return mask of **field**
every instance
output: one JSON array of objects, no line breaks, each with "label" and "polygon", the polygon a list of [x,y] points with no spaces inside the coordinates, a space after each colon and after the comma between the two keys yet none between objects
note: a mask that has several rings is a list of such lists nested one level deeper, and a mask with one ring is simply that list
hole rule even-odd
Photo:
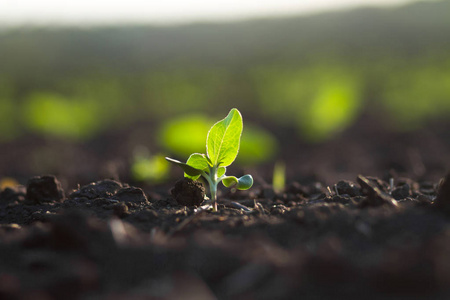
[{"label": "field", "polygon": [[[1,299],[268,299],[369,297],[375,299],[447,299],[450,293],[449,251],[450,163],[450,1],[436,1],[385,9],[367,8],[280,19],[264,19],[239,22],[160,27],[130,25],[111,27],[0,28],[0,288]],[[175,183],[183,178],[183,172],[168,164],[165,155],[185,161],[191,152],[205,153],[205,140],[209,127],[233,107],[240,109],[245,123],[238,158],[229,170],[233,175],[253,174],[254,186],[246,192],[219,188],[219,211],[210,211],[207,200],[200,206],[184,206],[176,201]]]}]

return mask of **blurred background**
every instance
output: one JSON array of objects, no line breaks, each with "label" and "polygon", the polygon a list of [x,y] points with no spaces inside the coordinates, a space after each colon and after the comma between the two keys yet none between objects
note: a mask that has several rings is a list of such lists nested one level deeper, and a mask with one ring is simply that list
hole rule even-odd
[{"label": "blurred background", "polygon": [[3,187],[14,182],[24,183],[32,175],[55,174],[68,188],[105,178],[114,178],[134,184],[155,185],[170,183],[183,174],[167,165],[164,155],[184,160],[193,152],[205,152],[206,133],[212,124],[225,116],[232,107],[239,108],[244,118],[244,130],[238,162],[230,168],[237,174],[252,171],[258,183],[272,183],[274,175],[285,177],[286,182],[319,179],[331,184],[340,179],[354,180],[357,174],[380,176],[406,176],[418,180],[438,180],[450,167],[450,1],[359,1],[355,0],[319,1],[166,1],[162,4],[150,1],[127,1],[120,5],[105,1],[66,3],[59,1],[0,1],[0,176]]}]

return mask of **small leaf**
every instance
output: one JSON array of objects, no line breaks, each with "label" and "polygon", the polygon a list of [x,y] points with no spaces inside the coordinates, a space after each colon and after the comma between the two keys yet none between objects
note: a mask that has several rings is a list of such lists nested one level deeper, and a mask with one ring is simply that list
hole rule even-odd
[{"label": "small leaf", "polygon": [[196,179],[201,175],[202,171],[202,170],[197,169],[187,164],[171,158],[167,157],[165,157],[166,160],[177,165],[182,168],[185,173],[186,177],[188,177],[192,179]]},{"label": "small leaf", "polygon": [[194,153],[195,154],[191,154],[186,163],[188,165],[196,169],[205,171],[208,170],[209,170],[209,164],[205,155],[204,154]]},{"label": "small leaf", "polygon": [[226,176],[228,177],[224,177],[222,180],[223,185],[228,188],[235,186],[237,183],[238,185],[238,179],[234,176]]},{"label": "small leaf", "polygon": [[225,167],[231,165],[235,159],[239,151],[240,139],[242,133],[243,125],[242,117],[238,109],[232,108],[227,116],[227,117],[213,125],[208,133],[207,140],[207,154],[214,166],[221,166]]},{"label": "small leaf", "polygon": [[189,175],[186,173],[184,173],[184,177],[187,178],[194,180],[194,181],[198,179],[201,175],[197,175],[193,176]]},{"label": "small leaf", "polygon": [[224,167],[219,167],[217,172],[217,176],[218,178],[224,175],[225,175],[226,171],[226,168]]},{"label": "small leaf", "polygon": [[240,190],[246,190],[250,188],[253,184],[253,179],[251,175],[247,174],[239,178],[238,181],[237,188]]},{"label": "small leaf", "polygon": [[228,176],[222,179],[222,184],[223,182],[224,186],[229,188],[231,187],[235,187],[240,190],[245,190],[250,188],[253,184],[253,179],[251,175],[245,175],[237,179],[235,176]]}]

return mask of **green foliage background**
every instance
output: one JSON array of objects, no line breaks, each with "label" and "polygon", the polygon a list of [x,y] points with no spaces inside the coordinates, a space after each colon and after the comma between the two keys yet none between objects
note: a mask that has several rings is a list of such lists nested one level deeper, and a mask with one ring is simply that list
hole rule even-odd
[{"label": "green foliage background", "polygon": [[8,141],[29,132],[79,140],[94,137],[105,130],[150,119],[158,123],[189,113],[208,115],[214,119],[237,106],[243,115],[264,125],[277,124],[296,127],[303,138],[312,142],[322,141],[345,129],[365,112],[386,116],[385,122],[397,130],[413,130],[432,120],[447,120],[450,114],[450,1],[420,2],[397,8],[383,9],[370,8],[310,16],[216,24],[197,24],[170,27],[128,26],[84,28],[39,28],[29,27],[0,29],[0,141]]}]

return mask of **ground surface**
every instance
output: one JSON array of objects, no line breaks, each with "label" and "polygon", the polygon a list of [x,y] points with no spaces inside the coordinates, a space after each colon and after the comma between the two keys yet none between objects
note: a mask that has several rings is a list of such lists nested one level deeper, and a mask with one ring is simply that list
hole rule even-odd
[{"label": "ground surface", "polygon": [[171,195],[147,194],[140,189],[113,180],[104,180],[85,186],[65,195],[56,178],[49,176],[31,178],[27,186],[4,190],[0,195],[0,256],[0,299],[97,299],[101,298],[118,299],[275,299],[344,297],[357,294],[382,299],[392,296],[414,296],[424,299],[450,297],[450,183],[441,184],[440,195],[436,198],[437,182],[417,182],[403,178],[393,178],[393,185],[376,178],[360,176],[354,182],[340,181],[329,189],[319,182],[292,182],[283,193],[276,193],[270,187],[256,186],[249,191],[222,193],[218,212],[179,205]]},{"label": "ground surface", "polygon": [[[30,137],[1,146],[0,174],[15,177],[22,185],[0,190],[0,299],[299,299],[353,298],[357,296],[372,299],[450,299],[450,184],[438,185],[449,169],[450,141],[448,127],[441,124],[419,132],[396,134],[382,128],[379,121],[364,118],[339,138],[320,145],[309,145],[293,138],[294,132],[284,129],[274,130],[282,146],[280,157],[287,165],[287,184],[284,191],[274,191],[270,185],[273,162],[240,171],[238,166],[233,174],[252,173],[256,183],[249,191],[220,191],[219,212],[211,212],[203,202],[201,207],[180,205],[176,200],[189,201],[185,195],[201,195],[201,191],[170,191],[182,173],[174,173],[166,185],[152,186],[132,181],[116,157],[127,157],[135,140],[132,133],[138,129],[118,131],[86,144],[78,145]],[[151,137],[152,126],[141,129]],[[58,176],[41,176],[48,173]]]}]

